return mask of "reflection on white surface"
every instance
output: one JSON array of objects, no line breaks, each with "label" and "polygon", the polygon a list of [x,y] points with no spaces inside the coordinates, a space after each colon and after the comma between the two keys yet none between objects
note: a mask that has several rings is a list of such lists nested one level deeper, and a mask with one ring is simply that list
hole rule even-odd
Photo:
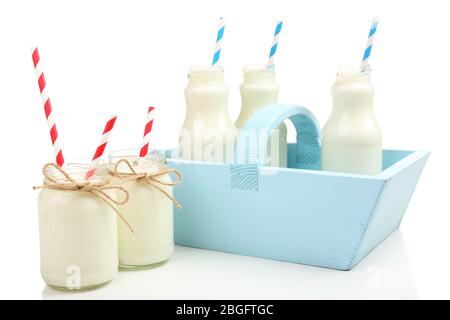
[{"label": "reflection on white surface", "polygon": [[400,231],[396,231],[351,271],[338,271],[256,258],[182,247],[177,247],[171,260],[165,264],[156,268],[139,271],[120,271],[112,282],[101,288],[92,291],[72,292],[59,291],[45,286],[42,292],[43,299],[315,299],[392,299],[396,298],[411,299],[418,298],[411,273],[407,251]]}]

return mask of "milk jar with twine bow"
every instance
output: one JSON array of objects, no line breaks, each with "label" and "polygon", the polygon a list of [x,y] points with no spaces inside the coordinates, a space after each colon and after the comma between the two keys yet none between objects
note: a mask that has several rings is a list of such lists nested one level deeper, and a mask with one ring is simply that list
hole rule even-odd
[{"label": "milk jar with twine bow", "polygon": [[124,221],[128,233],[132,234],[133,229],[116,208],[128,200],[128,193],[123,187],[111,185],[106,164],[100,162],[96,167],[95,174],[90,177],[89,181],[85,181],[85,174],[93,168],[89,161],[73,161],[62,167],[52,163],[46,164],[43,169],[44,183],[33,189],[41,189],[38,198],[39,226],[40,234],[41,274],[46,283],[51,286],[70,289],[84,289],[98,286],[108,282],[113,279],[118,269],[117,226],[117,216]]},{"label": "milk jar with twine bow", "polygon": [[[166,164],[165,152],[161,151],[150,150],[145,156],[139,156],[139,150],[121,150],[110,153],[110,158],[109,172],[112,177],[114,184],[119,185],[126,189],[129,194],[129,200],[121,208],[121,212],[126,219],[134,228],[134,234],[131,234],[123,221],[118,220],[119,265],[125,268],[141,268],[163,262],[169,259],[173,251],[174,246],[173,225],[173,206],[182,207],[173,196],[173,187],[181,181],[181,175],[177,170],[168,168]],[[172,173],[174,180],[170,177]]]}]

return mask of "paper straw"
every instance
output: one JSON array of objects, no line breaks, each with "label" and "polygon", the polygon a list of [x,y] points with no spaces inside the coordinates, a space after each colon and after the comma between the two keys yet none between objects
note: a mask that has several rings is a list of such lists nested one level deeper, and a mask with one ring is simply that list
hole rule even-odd
[{"label": "paper straw", "polygon": [[368,65],[368,63],[372,48],[373,44],[373,40],[376,32],[378,23],[378,19],[374,18],[372,22],[365,51],[364,50],[364,55],[362,60],[361,71],[362,72],[363,72],[367,69]]},{"label": "paper straw", "polygon": [[217,34],[216,45],[212,63],[212,67],[213,66],[219,61],[221,51],[223,35],[224,35],[225,21],[225,20],[222,16],[220,19],[219,29]]},{"label": "paper straw", "polygon": [[104,152],[109,139],[110,134],[114,126],[117,116],[113,115],[108,120],[103,131],[103,133],[99,143],[96,149],[94,156],[93,156],[91,165],[93,168],[89,170],[86,174],[85,178],[88,179],[92,177],[95,173],[96,169],[96,167],[99,163]]},{"label": "paper straw", "polygon": [[267,65],[268,68],[270,68],[274,67],[274,57],[276,53],[279,39],[279,35],[282,28],[283,22],[281,21],[279,21],[276,26],[273,39],[272,45],[270,50],[269,57]]},{"label": "paper straw", "polygon": [[39,52],[37,47],[31,47],[32,57],[38,81],[40,92],[42,99],[47,122],[50,131],[50,135],[56,159],[56,162],[59,167],[62,167],[64,163],[64,159],[62,151],[59,142],[57,129],[54,120],[50,99],[47,93],[46,84],[45,78],[40,66],[41,65],[40,60]]},{"label": "paper straw", "polygon": [[140,158],[143,158],[147,156],[149,149],[149,140],[153,125],[153,115],[152,111],[155,109],[151,105],[148,109],[147,117],[146,122],[143,138],[142,146],[140,150]]}]

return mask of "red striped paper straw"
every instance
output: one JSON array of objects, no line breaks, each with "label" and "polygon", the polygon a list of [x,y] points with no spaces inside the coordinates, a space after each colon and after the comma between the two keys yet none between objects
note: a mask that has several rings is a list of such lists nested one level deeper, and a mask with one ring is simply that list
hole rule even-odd
[{"label": "red striped paper straw", "polygon": [[144,133],[142,146],[140,150],[140,158],[144,158],[148,154],[149,148],[149,140],[153,125],[153,116],[152,112],[155,108],[151,106],[148,109],[148,111],[146,123]]},{"label": "red striped paper straw", "polygon": [[32,57],[36,74],[38,79],[38,83],[44,107],[47,122],[49,127],[51,140],[53,146],[56,159],[56,162],[59,167],[62,167],[64,163],[64,159],[61,148],[59,144],[58,134],[56,126],[53,117],[52,109],[50,99],[47,94],[45,78],[40,66],[40,58],[39,53],[37,47],[32,47]]},{"label": "red striped paper straw", "polygon": [[91,165],[93,168],[89,170],[86,174],[85,178],[88,179],[92,177],[95,173],[96,170],[95,165],[96,167],[99,163],[104,152],[109,139],[110,134],[114,126],[117,116],[113,115],[108,120],[104,129],[102,136],[94,154]]}]

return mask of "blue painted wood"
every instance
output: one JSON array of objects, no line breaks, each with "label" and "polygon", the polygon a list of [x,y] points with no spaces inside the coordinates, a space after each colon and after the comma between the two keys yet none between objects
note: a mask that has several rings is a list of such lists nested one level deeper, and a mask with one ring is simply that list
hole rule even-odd
[{"label": "blue painted wood", "polygon": [[[327,172],[319,170],[316,163],[305,161],[305,154],[321,153],[314,141],[308,148],[299,148],[297,144],[289,145],[288,168],[279,168],[240,164],[216,164],[168,158],[169,166],[176,168],[183,173],[183,183],[174,189],[174,195],[183,205],[183,209],[175,211],[174,227],[176,244],[181,245],[344,270],[349,270],[398,227],[428,156],[428,152],[385,150],[383,154],[383,172],[374,176]],[[295,119],[295,114],[301,115],[303,126],[295,126],[298,131],[308,129],[306,134],[313,136],[318,127],[315,118],[307,119],[305,109],[297,106],[276,106],[280,113],[272,107],[270,112],[256,122],[250,122],[249,128],[263,127],[270,130],[286,118]],[[297,139],[301,145],[303,139]]]},{"label": "blue painted wood", "polygon": [[[242,141],[249,141],[257,145],[255,146],[238,146],[237,151],[238,156],[242,150],[246,157],[237,157],[237,162],[246,162],[263,164],[267,143],[272,131],[280,125],[284,120],[289,119],[293,124],[297,133],[296,137],[297,139],[295,152],[291,156],[291,161],[295,162],[297,167],[312,169],[320,169],[320,126],[312,113],[307,109],[303,107],[295,105],[280,105],[275,104],[266,106],[252,116],[246,124],[245,128],[241,131],[240,135],[244,137]],[[244,159],[244,161],[239,161],[239,159]]]},{"label": "blue painted wood", "polygon": [[372,250],[395,230],[399,227],[403,216],[416,186],[421,173],[426,163],[429,153],[427,152],[414,152],[388,168],[380,175],[383,180],[383,187],[369,221],[368,226],[360,243],[355,250],[355,256],[351,262],[349,268],[355,265]]}]

